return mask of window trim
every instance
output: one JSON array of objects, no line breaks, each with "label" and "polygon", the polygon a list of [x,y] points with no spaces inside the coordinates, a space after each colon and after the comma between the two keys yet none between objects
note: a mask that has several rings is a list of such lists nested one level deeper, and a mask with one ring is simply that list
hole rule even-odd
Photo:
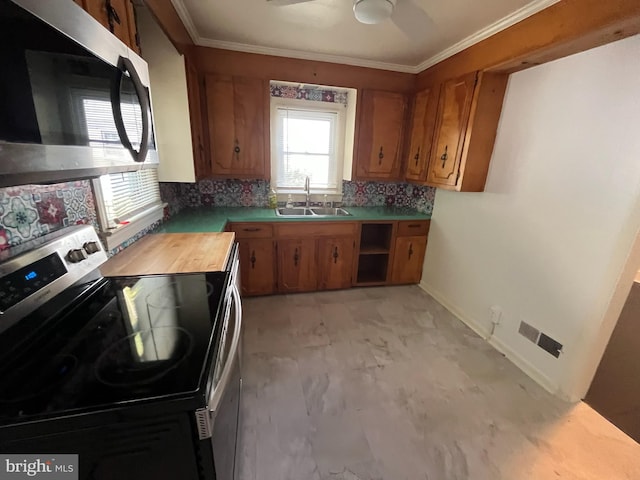
[{"label": "window trim", "polygon": [[322,195],[342,195],[342,185],[345,156],[345,139],[347,106],[339,103],[332,103],[277,97],[270,97],[270,119],[271,127],[270,131],[271,149],[271,187],[279,194],[304,194],[304,188],[278,188],[277,184],[278,174],[278,167],[280,163],[277,138],[278,130],[278,109],[280,108],[331,113],[336,113],[335,135],[336,139],[334,147],[336,160],[335,171],[336,189],[322,188],[315,188],[311,190],[311,194]]}]

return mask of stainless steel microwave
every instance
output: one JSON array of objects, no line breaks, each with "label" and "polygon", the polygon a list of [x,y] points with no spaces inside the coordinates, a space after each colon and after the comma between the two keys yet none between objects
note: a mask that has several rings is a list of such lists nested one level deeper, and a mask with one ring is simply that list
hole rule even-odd
[{"label": "stainless steel microwave", "polygon": [[158,160],[151,116],[148,69],[146,62],[71,0],[44,1],[40,0],[0,0],[0,148],[0,187],[30,183],[50,183],[157,166]]}]

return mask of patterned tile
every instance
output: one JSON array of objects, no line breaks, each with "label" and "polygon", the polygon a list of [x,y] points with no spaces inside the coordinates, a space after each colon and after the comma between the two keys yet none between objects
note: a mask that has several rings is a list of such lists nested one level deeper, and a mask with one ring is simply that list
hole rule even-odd
[{"label": "patterned tile", "polygon": [[4,228],[0,228],[0,251],[7,249],[10,246],[9,241],[9,237],[7,232]]},{"label": "patterned tile", "polygon": [[24,185],[0,189],[0,244],[17,245],[63,227],[76,224],[90,224],[98,227],[95,205],[89,180],[83,180],[42,186],[38,185]]},{"label": "patterned tile", "polygon": [[35,202],[40,219],[40,223],[47,224],[52,228],[58,228],[63,225],[63,221],[67,215],[63,199],[58,197],[55,192],[46,192],[39,195],[41,200]]},{"label": "patterned tile", "polygon": [[36,205],[31,194],[22,190],[19,194],[5,196],[2,200],[3,208],[3,214],[0,218],[0,223],[5,230],[9,233],[8,237],[10,245],[15,245],[39,236],[43,234]]},{"label": "patterned tile", "polygon": [[[241,206],[250,207],[267,207],[270,185],[268,181],[260,180],[224,180],[206,179],[193,184],[167,183],[160,183],[161,198],[169,204],[169,215],[175,215],[184,207],[212,206],[237,207]],[[351,181],[343,181],[343,189],[342,206],[400,206],[413,208],[425,213],[431,213],[435,196],[435,188],[402,183]]]},{"label": "patterned tile", "polygon": [[271,96],[274,97],[314,101],[329,103],[339,103],[347,106],[348,98],[348,94],[346,91],[330,89],[326,87],[311,87],[282,84],[275,82],[271,82],[270,87]]}]

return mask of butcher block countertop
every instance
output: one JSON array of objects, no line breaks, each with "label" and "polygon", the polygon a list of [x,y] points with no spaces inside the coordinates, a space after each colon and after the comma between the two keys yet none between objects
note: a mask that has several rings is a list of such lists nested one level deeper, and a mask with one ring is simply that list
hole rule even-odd
[{"label": "butcher block countertop", "polygon": [[212,272],[224,270],[234,241],[234,233],[228,231],[222,233],[161,233],[147,235],[119,254],[111,258],[99,268],[101,273],[104,277],[164,274]]}]

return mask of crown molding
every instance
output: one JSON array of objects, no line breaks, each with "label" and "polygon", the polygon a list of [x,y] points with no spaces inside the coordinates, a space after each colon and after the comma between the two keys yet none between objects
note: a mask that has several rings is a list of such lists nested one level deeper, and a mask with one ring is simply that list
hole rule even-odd
[{"label": "crown molding", "polygon": [[419,73],[436,64],[497,33],[510,27],[519,22],[560,1],[561,0],[537,0],[528,4],[511,14],[484,28],[437,54],[431,57],[414,67],[416,71],[415,73]]},{"label": "crown molding", "polygon": [[198,39],[200,39],[200,36],[190,14],[187,9],[182,0],[171,0],[171,2],[188,32],[192,40],[196,44],[198,44]]},{"label": "crown molding", "polygon": [[409,73],[417,73],[414,66],[381,62],[350,57],[285,49],[259,46],[201,38],[197,43],[202,46],[230,50],[267,55],[333,63],[355,66]]},{"label": "crown molding", "polygon": [[341,64],[407,73],[417,74],[438,63],[503,30],[519,22],[560,1],[561,0],[536,0],[469,36],[439,53],[416,65],[407,65],[382,62],[351,57],[253,45],[205,38],[200,35],[187,9],[182,0],[170,0],[189,34],[196,45],[221,49],[251,53]]}]

